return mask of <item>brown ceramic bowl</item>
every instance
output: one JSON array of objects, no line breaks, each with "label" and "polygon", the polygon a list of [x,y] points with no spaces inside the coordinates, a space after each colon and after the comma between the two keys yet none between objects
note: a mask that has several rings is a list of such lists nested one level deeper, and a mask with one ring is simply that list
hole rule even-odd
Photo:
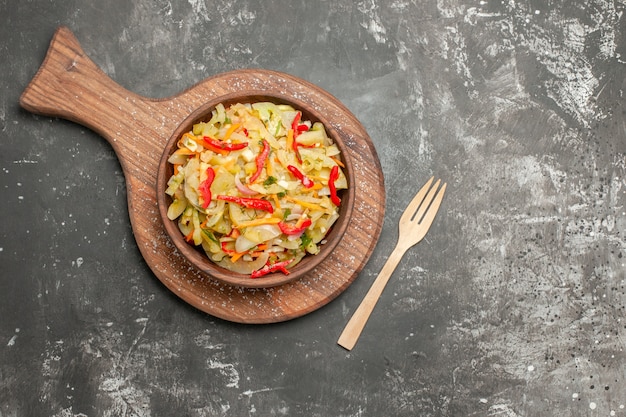
[{"label": "brown ceramic bowl", "polygon": [[[160,215],[167,233],[180,253],[196,268],[223,283],[235,286],[251,288],[264,288],[282,285],[299,279],[308,274],[320,264],[333,250],[342,238],[348,226],[354,205],[355,188],[352,182],[354,174],[347,147],[342,138],[319,111],[315,110],[312,106],[287,95],[251,92],[243,92],[217,97],[209,101],[192,113],[173,133],[166,145],[158,167],[157,182],[157,197]],[[176,149],[176,145],[182,134],[191,130],[194,124],[210,119],[212,111],[219,102],[226,107],[239,103],[253,103],[266,101],[281,104],[288,104],[302,112],[302,119],[323,123],[329,137],[331,137],[341,151],[341,159],[345,166],[343,170],[348,180],[348,189],[339,191],[341,200],[338,219],[326,237],[326,243],[320,246],[320,252],[316,255],[307,254],[300,262],[291,269],[288,275],[278,272],[254,279],[247,275],[236,273],[221,267],[211,261],[202,249],[186,242],[177,225],[177,220],[172,221],[167,216],[167,210],[172,201],[171,197],[165,194],[167,183],[173,172],[173,167],[167,160]]]}]

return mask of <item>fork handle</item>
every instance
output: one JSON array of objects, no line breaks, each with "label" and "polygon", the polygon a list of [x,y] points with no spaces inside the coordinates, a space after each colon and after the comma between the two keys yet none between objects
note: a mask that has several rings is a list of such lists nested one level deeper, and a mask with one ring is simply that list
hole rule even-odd
[{"label": "fork handle", "polygon": [[355,345],[389,279],[408,248],[398,244],[392,252],[359,306],[350,319],[339,338],[337,343],[346,349],[351,350]]}]

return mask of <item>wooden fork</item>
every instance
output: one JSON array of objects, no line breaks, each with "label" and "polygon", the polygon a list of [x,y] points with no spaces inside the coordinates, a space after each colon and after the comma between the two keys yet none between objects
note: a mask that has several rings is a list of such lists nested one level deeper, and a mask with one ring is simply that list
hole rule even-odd
[{"label": "wooden fork", "polygon": [[432,176],[427,183],[422,187],[406,208],[399,221],[399,237],[396,245],[379,274],[366,295],[346,326],[338,340],[338,344],[348,350],[352,349],[356,343],[385,286],[399,262],[407,250],[422,240],[429,229],[437,213],[446,189],[446,182],[440,188],[441,179],[431,188],[434,178]]}]

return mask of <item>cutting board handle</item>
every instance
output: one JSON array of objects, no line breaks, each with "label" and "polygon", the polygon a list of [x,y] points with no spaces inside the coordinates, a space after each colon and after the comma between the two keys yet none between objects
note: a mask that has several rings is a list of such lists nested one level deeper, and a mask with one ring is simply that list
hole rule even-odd
[{"label": "cutting board handle", "polygon": [[[42,65],[21,96],[20,103],[23,108],[33,113],[67,119],[87,127],[102,135],[113,147],[123,165],[129,153],[136,156],[137,147],[134,142],[138,136],[147,137],[148,142],[163,142],[162,134],[172,133],[173,129],[180,121],[180,117],[165,117],[170,100],[162,100],[145,98],[123,88],[103,72],[85,53],[73,33],[66,27],[59,27],[54,35]],[[146,129],[137,133],[138,127]]]},{"label": "cutting board handle", "polygon": [[67,119],[89,127],[105,136],[108,132],[108,125],[105,120],[111,119],[111,114],[103,114],[103,103],[110,112],[112,100],[119,101],[120,95],[128,95],[132,93],[127,92],[110,78],[85,54],[76,38],[67,27],[59,27],[55,33],[51,42],[45,58],[37,73],[25,90],[20,98],[20,103],[23,108],[33,113]]}]

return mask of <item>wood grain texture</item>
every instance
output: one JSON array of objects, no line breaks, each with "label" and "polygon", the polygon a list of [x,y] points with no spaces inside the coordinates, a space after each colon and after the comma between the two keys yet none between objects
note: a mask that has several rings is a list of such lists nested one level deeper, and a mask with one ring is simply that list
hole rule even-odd
[{"label": "wood grain texture", "polygon": [[[379,161],[371,140],[357,119],[336,98],[312,84],[286,74],[264,70],[239,70],[210,77],[181,93],[167,99],[149,99],[128,91],[113,81],[88,58],[68,28],[60,27],[54,36],[43,64],[20,98],[21,107],[35,113],[68,119],[92,129],[104,137],[111,145],[120,161],[125,177],[130,220],[138,246],[144,258],[158,279],[176,295],[202,311],[225,320],[244,323],[272,323],[296,318],[320,308],[335,298],[351,284],[369,259],[382,229],[385,205],[384,181]],[[257,92],[278,92],[292,96],[322,112],[347,145],[354,171],[355,205],[350,224],[343,239],[329,258],[300,280],[282,286],[265,289],[248,289],[225,285],[193,267],[175,248],[166,234],[158,212],[156,182],[158,164],[167,140],[186,117],[212,97],[223,96],[247,90]]]}]

